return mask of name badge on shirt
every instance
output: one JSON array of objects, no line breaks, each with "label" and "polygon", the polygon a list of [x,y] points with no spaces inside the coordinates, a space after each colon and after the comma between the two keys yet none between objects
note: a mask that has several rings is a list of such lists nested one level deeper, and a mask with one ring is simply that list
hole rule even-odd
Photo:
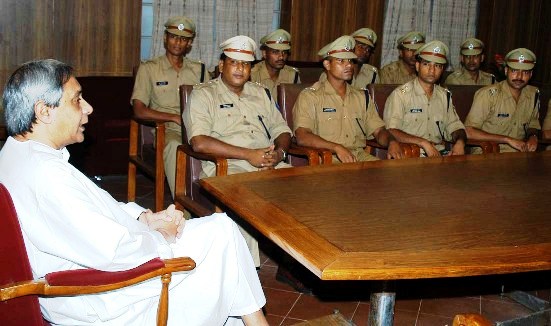
[{"label": "name badge on shirt", "polygon": [[164,86],[168,85],[168,81],[160,81],[155,83],[157,84],[155,85],[160,86]]},{"label": "name badge on shirt", "polygon": [[498,119],[500,117],[506,118],[510,116],[509,115],[508,113],[498,113],[497,115]]},{"label": "name badge on shirt", "polygon": [[322,112],[326,113],[324,112],[336,112],[336,109],[334,108],[323,108],[322,111]]},{"label": "name badge on shirt", "polygon": [[423,109],[421,108],[412,108],[414,109],[410,109],[410,113],[422,113]]},{"label": "name badge on shirt", "polygon": [[221,104],[218,106],[222,109],[227,108],[232,108],[233,106],[233,104],[232,103],[228,103],[226,104]]}]

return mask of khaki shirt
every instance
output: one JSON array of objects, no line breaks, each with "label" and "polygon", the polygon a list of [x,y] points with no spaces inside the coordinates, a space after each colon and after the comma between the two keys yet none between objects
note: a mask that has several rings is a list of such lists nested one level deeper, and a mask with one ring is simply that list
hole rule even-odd
[{"label": "khaki shirt", "polygon": [[548,108],[547,111],[543,124],[542,130],[551,130],[551,99],[548,104]]},{"label": "khaki shirt", "polygon": [[[378,72],[377,68],[367,64],[363,64],[357,76],[354,76],[351,82],[352,86],[358,89],[365,89],[370,84],[375,83],[379,83],[379,79]],[[320,75],[319,81],[327,81],[327,75],[325,71]]]},{"label": "khaki shirt", "polygon": [[[197,135],[206,135],[232,145],[252,149],[269,147],[281,133],[292,133],[281,114],[276,108],[274,100],[269,99],[264,87],[252,82],[247,82],[240,96],[229,90],[220,77],[212,81],[195,86],[191,94],[191,102],[190,109],[184,111],[183,120],[189,140]],[[229,159],[227,164],[239,167],[246,171],[257,171],[258,169],[244,160]],[[203,172],[208,176],[215,175],[215,163],[202,161]],[[266,128],[269,132],[271,139],[267,136]]]},{"label": "khaki shirt", "polygon": [[366,139],[372,139],[374,131],[384,126],[384,122],[380,118],[375,108],[374,102],[371,97],[366,109],[366,97],[364,92],[353,87],[347,87],[344,100],[338,95],[330,83],[326,81],[322,81],[313,85],[313,87],[304,89],[299,95],[293,109],[293,127],[295,132],[298,127],[308,128],[315,134],[328,141],[340,144],[352,151],[366,147]]},{"label": "khaki shirt", "polygon": [[385,84],[403,84],[414,79],[416,76],[415,72],[411,74],[408,72],[406,65],[402,60],[398,60],[391,63],[381,68],[379,73],[380,75],[380,83]]},{"label": "khaki shirt", "polygon": [[261,61],[254,65],[254,66],[251,70],[250,78],[252,82],[256,82],[261,84],[269,90],[273,97],[277,99],[277,86],[282,83],[301,83],[299,75],[299,69],[286,65],[281,69],[278,77],[276,81],[273,81],[270,77],[266,65],[265,61]]},{"label": "khaki shirt", "polygon": [[446,79],[444,83],[446,85],[490,85],[495,83],[495,75],[479,70],[478,80],[476,81],[472,79],[468,71],[463,68],[450,74]]},{"label": "khaki shirt", "polygon": [[[193,85],[201,82],[201,74],[203,63],[185,58],[184,56],[182,68],[178,72],[173,68],[165,54],[144,62],[140,64],[135,80],[131,101],[135,99],[139,100],[149,107],[159,111],[180,115],[179,86],[183,84]],[[181,132],[181,127],[177,124],[169,121],[166,128]],[[211,78],[205,68],[204,75],[204,80],[207,81]]]},{"label": "khaki shirt", "polygon": [[539,121],[539,98],[536,104],[536,95],[540,91],[535,87],[527,85],[522,90],[517,104],[514,99],[506,80],[496,84],[487,86],[482,88],[476,92],[473,101],[470,111],[465,120],[465,125],[477,128],[489,133],[507,136],[517,139],[524,139],[526,135],[526,130],[530,128],[541,129]]},{"label": "khaki shirt", "polygon": [[423,138],[428,140],[435,144],[440,144],[443,140],[452,141],[451,134],[457,130],[464,129],[464,124],[460,121],[448,90],[437,85],[434,85],[433,93],[430,99],[426,96],[425,92],[419,82],[418,78],[415,79],[395,89],[389,96],[386,102],[384,112],[384,119],[387,129],[399,129],[411,135]]}]

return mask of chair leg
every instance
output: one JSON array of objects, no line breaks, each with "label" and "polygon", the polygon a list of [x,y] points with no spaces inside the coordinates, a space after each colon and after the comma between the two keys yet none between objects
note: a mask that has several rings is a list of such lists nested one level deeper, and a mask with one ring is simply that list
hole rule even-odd
[{"label": "chair leg", "polygon": [[168,318],[168,306],[169,302],[168,293],[169,295],[168,287],[171,281],[171,274],[169,273],[161,276],[162,286],[161,294],[159,300],[157,315],[157,326],[166,326]]}]

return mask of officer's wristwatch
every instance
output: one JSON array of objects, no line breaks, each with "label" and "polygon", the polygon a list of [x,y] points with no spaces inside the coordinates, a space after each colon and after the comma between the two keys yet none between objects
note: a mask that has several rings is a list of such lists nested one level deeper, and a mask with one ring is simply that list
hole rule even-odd
[{"label": "officer's wristwatch", "polygon": [[287,157],[287,152],[283,149],[282,148],[280,149],[282,153],[282,161],[286,161]]}]

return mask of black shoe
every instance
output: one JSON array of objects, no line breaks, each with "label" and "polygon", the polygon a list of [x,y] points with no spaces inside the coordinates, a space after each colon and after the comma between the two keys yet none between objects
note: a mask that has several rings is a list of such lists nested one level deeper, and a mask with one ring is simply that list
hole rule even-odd
[{"label": "black shoe", "polygon": [[283,267],[279,266],[276,275],[276,280],[280,282],[284,283],[290,286],[297,291],[304,294],[308,294],[311,295],[312,293],[312,289],[307,286],[299,280],[287,269]]}]

